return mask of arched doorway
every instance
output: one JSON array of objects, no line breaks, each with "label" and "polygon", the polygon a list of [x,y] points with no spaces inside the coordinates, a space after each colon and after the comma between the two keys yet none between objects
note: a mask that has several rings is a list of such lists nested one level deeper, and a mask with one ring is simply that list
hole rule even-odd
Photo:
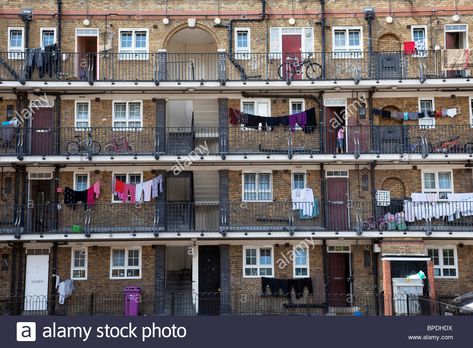
[{"label": "arched doorway", "polygon": [[208,31],[200,27],[193,28],[183,27],[170,34],[166,41],[165,46],[168,55],[167,62],[167,75],[169,80],[181,81],[210,80],[217,80],[218,62],[217,50],[218,46],[215,37]]}]

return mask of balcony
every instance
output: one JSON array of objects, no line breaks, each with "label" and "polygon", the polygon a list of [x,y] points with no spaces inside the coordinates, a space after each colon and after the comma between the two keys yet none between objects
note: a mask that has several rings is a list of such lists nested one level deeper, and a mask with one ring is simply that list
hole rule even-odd
[{"label": "balcony", "polygon": [[[0,126],[0,156],[16,156],[20,159],[24,156],[64,156],[68,158],[72,156],[115,158],[122,156],[153,156],[158,159],[160,155],[177,156],[195,156],[200,157],[210,155],[284,155],[290,158],[296,155],[307,155],[314,159],[318,155],[329,155],[338,153],[336,145],[336,129],[329,126],[316,128],[309,132],[302,130],[291,131],[288,127],[258,127],[248,128],[241,125],[227,127],[150,127],[128,128],[100,127],[74,128],[4,128]],[[418,155],[424,158],[434,155],[462,154],[469,158],[473,153],[473,137],[470,125],[448,125],[430,126],[408,125],[388,126],[345,126],[345,142],[342,153],[358,156],[367,154],[386,155]]]},{"label": "balcony", "polygon": [[0,205],[0,234],[15,235],[18,239],[23,234],[61,234],[69,236],[78,235],[89,237],[93,234],[120,235],[133,235],[137,233],[151,233],[157,236],[168,233],[210,233],[214,232],[230,237],[236,233],[263,233],[268,235],[279,232],[284,232],[284,236],[291,236],[297,232],[351,232],[361,235],[368,232],[389,232],[406,234],[410,232],[420,232],[428,235],[434,232],[469,232],[473,227],[473,202],[413,202],[394,201],[388,206],[377,206],[376,202],[366,201],[326,201],[313,206],[308,203],[276,202],[248,202],[209,204],[193,202],[152,203],[132,204],[110,203],[98,203],[92,206],[80,205],[74,206],[58,205],[12,206]]},{"label": "balcony", "polygon": [[[27,66],[28,53],[0,52],[0,70],[3,80],[20,82],[53,80],[72,83],[82,81],[91,84],[97,81],[106,82],[153,82],[159,85],[160,82],[219,82],[224,85],[226,81],[285,81],[289,83],[296,81],[353,80],[357,83],[361,80],[392,80],[417,79],[423,82],[427,79],[457,78],[471,76],[468,62],[446,65],[450,50],[428,51],[418,51],[414,54],[406,54],[401,51],[375,52],[371,55],[367,51],[353,52],[344,52],[270,53],[241,53],[229,54],[225,52],[209,53],[169,53],[164,50],[157,53],[140,53],[136,54],[104,52],[100,53],[76,53],[70,52],[43,54],[43,60],[49,64],[47,69]],[[325,71],[322,63],[325,59]]]}]

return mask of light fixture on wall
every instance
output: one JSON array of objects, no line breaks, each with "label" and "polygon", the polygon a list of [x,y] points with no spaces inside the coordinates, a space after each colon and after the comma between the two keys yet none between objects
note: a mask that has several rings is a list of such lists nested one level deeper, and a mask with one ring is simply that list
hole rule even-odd
[{"label": "light fixture on wall", "polygon": [[214,24],[216,25],[220,25],[221,23],[221,19],[218,17],[217,16],[214,20]]},{"label": "light fixture on wall", "polygon": [[168,17],[164,17],[162,21],[164,25],[168,25],[170,22],[170,21]]},{"label": "light fixture on wall", "polygon": [[83,25],[86,27],[88,27],[90,24],[89,18],[88,20],[87,18],[83,20]]},{"label": "light fixture on wall", "polygon": [[387,18],[386,16],[386,22],[389,24],[393,23],[393,17],[392,16],[388,16]]},{"label": "light fixture on wall", "polygon": [[452,20],[453,22],[457,22],[460,21],[460,16],[457,14],[456,14],[452,16]]},{"label": "light fixture on wall", "polygon": [[296,20],[295,19],[291,17],[288,21],[291,26],[294,26],[296,22]]}]

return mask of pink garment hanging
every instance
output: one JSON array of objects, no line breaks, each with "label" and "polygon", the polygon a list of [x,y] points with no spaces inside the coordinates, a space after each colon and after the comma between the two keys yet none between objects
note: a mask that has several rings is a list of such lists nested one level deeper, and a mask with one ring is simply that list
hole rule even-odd
[{"label": "pink garment hanging", "polygon": [[93,187],[93,191],[95,195],[95,199],[99,198],[100,194],[100,181],[98,181],[94,183]]},{"label": "pink garment hanging", "polygon": [[90,205],[94,205],[95,201],[94,194],[94,187],[92,186],[87,189],[87,204]]},{"label": "pink garment hanging", "polygon": [[129,197],[129,202],[133,204],[136,203],[136,186],[133,184],[124,184],[124,191],[122,199],[124,203],[128,202],[128,195]]}]

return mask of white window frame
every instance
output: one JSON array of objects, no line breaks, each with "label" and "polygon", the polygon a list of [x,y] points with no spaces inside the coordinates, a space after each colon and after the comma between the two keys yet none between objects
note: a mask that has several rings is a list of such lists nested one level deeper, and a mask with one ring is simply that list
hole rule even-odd
[{"label": "white window frame", "polygon": [[[91,102],[87,100],[76,100],[74,104],[75,109],[74,116],[74,126],[76,130],[78,129],[82,130],[87,129],[91,127]],[[77,125],[77,122],[84,122],[86,121],[80,120],[78,120],[77,116],[78,112],[78,108],[77,105],[79,104],[88,104],[88,113],[87,126],[84,127],[80,126]]]},{"label": "white window frame", "polygon": [[[122,130],[125,131],[134,130],[134,131],[143,129],[143,101],[141,100],[116,100],[118,101],[113,101],[112,106],[112,126],[114,131]],[[129,104],[131,103],[139,103],[140,105],[140,126],[136,127],[129,126],[129,122],[136,122],[136,120],[130,120],[129,117]],[[126,119],[124,120],[116,120],[115,117],[115,105],[118,104],[124,104],[122,103],[126,104]],[[115,122],[126,122],[126,126],[125,127],[121,127],[115,126]]]},{"label": "white window frame", "polygon": [[[450,32],[454,32],[455,33],[459,32],[466,33],[465,36],[466,36],[465,41],[465,49],[469,49],[469,28],[468,24],[445,24],[444,27],[444,42],[446,42],[446,34]],[[451,28],[447,30],[447,27]],[[465,29],[460,29],[463,28]]]},{"label": "white window frame", "polygon": [[87,176],[87,187],[90,187],[90,176],[88,172],[74,172],[73,182],[73,186],[74,190],[77,190],[77,176],[79,175],[83,175]]},{"label": "white window frame", "polygon": [[[22,27],[8,27],[7,41],[8,49],[8,59],[15,60],[19,60],[24,59],[24,55],[23,55],[25,47],[25,37],[24,28]],[[12,31],[21,31],[22,35],[22,37],[21,48],[15,47],[11,47],[10,44],[10,36]]]},{"label": "white window frame", "polygon": [[[71,271],[70,275],[71,279],[76,280],[87,280],[88,274],[88,248],[86,247],[80,248],[76,247],[78,248],[71,248]],[[75,267],[74,263],[75,259],[75,252],[84,252],[85,256],[85,258],[84,267]],[[75,277],[74,274],[74,270],[83,271],[84,271],[84,277]]]},{"label": "white window frame", "polygon": [[[114,280],[117,279],[142,279],[142,247],[111,247],[110,250],[110,279]],[[124,266],[113,266],[113,250],[125,250],[125,255]],[[139,250],[139,266],[128,266],[128,252],[131,250]],[[124,269],[125,276],[121,277],[115,276],[112,275],[113,271],[117,269]],[[139,269],[139,276],[127,276],[127,271],[133,269]]]},{"label": "white window frame", "polygon": [[[359,59],[363,58],[363,50],[364,46],[363,39],[363,26],[337,26],[332,28],[332,43],[333,59]],[[360,45],[356,49],[350,48],[349,44],[349,30],[360,30]],[[335,31],[346,31],[346,37],[345,46],[341,47],[335,47]]]},{"label": "white window frame", "polygon": [[351,245],[347,245],[343,244],[342,245],[336,244],[332,244],[334,245],[327,245],[327,252],[330,253],[351,253]]},{"label": "white window frame", "polygon": [[295,186],[294,175],[303,175],[304,177],[304,188],[307,188],[307,175],[306,171],[295,171],[291,172],[291,189],[295,189]]},{"label": "white window frame", "polygon": [[[294,278],[306,278],[310,277],[310,253],[309,248],[305,246],[295,245],[293,248],[293,274]],[[296,265],[296,261],[297,257],[296,252],[297,254],[297,250],[301,250],[301,249],[305,250],[306,254],[306,264],[304,265]],[[307,275],[297,275],[295,270],[299,268],[304,269],[304,267],[307,271]]]},{"label": "white window frame", "polygon": [[[433,169],[422,169],[421,172],[421,176],[422,192],[425,193],[436,193],[449,192],[454,193],[454,181],[453,170],[451,169],[435,169],[431,168]],[[438,174],[440,173],[450,173],[451,183],[451,190],[441,189],[439,187],[439,178]],[[425,179],[424,177],[426,173],[433,173],[435,176],[435,184],[436,188],[435,189],[431,189],[425,188]]]},{"label": "white window frame", "polygon": [[53,31],[54,35],[54,37],[53,44],[57,43],[57,39],[56,28],[54,27],[41,27],[40,30],[40,46],[43,50],[45,46],[43,42],[43,32],[46,31]]},{"label": "white window frame", "polygon": [[[254,105],[255,115],[263,117],[271,117],[271,99],[264,98],[262,99],[241,99],[240,102],[240,109],[242,113],[243,111],[243,105],[246,103],[253,103]],[[257,105],[258,103],[265,104],[267,104],[268,113],[269,114],[265,116],[263,115],[257,115]],[[245,127],[242,123],[241,128],[241,130],[250,131],[262,130],[262,124],[259,124],[258,129]]]},{"label": "white window frame", "polygon": [[473,97],[469,97],[469,104],[470,120],[470,127],[473,128]]},{"label": "white window frame", "polygon": [[[235,49],[234,50],[236,58],[236,59],[247,60],[251,58],[251,29],[248,27],[240,27],[234,29],[234,45]],[[238,32],[247,32],[248,42],[247,48],[239,48],[238,45]]]},{"label": "white window frame", "polygon": [[[149,29],[145,28],[119,28],[118,42],[119,48],[119,60],[148,60],[149,48],[149,39],[150,41],[149,33]],[[132,32],[132,48],[123,48],[121,38],[122,32]],[[136,32],[146,32],[146,48],[144,49],[140,48],[136,48]]]},{"label": "white window frame", "polygon": [[[274,257],[275,259],[274,250],[274,246],[243,246],[243,278],[262,278],[260,277],[274,278]],[[271,265],[261,265],[260,260],[261,249],[271,249]],[[246,251],[249,249],[256,249],[256,265],[246,265]],[[263,268],[271,268],[271,276],[265,275],[261,275],[260,271]],[[246,269],[257,269],[257,275],[246,275]]]},{"label": "white window frame", "polygon": [[[431,129],[435,128],[436,122],[435,117],[431,117],[427,116],[426,117],[418,119],[418,124],[420,128],[424,128]],[[435,111],[435,99],[430,97],[419,97],[418,100],[418,109],[420,114],[421,110],[421,102],[424,101],[431,101],[432,105],[432,111]],[[423,120],[428,120],[432,121],[432,124],[423,124]]]},{"label": "white window frame", "polygon": [[[256,172],[250,171],[243,171],[242,174],[242,202],[273,202],[273,175],[272,171],[260,171]],[[258,197],[258,193],[259,175],[263,174],[264,175],[269,175],[270,177],[270,199],[264,200],[246,200],[245,197],[245,175],[249,175],[247,174],[251,174],[256,176],[255,180],[256,188],[256,197]]]},{"label": "white window frame", "polygon": [[[131,173],[122,172],[116,171],[118,172],[112,172],[112,184],[114,181],[114,179],[116,175],[126,175],[126,183],[129,184],[130,182],[130,176],[133,175],[140,175],[141,179],[141,182],[143,182],[143,172],[129,172]],[[114,189],[113,187],[111,195],[112,196],[111,200],[111,203],[125,203],[121,200],[115,200]]]},{"label": "white window frame", "polygon": [[[426,248],[426,254],[428,254],[428,249],[433,249],[438,250],[439,256],[439,265],[437,266],[434,265],[434,278],[447,279],[459,279],[458,258],[457,247],[452,245],[442,246],[431,245],[427,245]],[[454,266],[446,265],[443,264],[444,260],[443,259],[443,250],[445,250],[446,249],[452,249],[454,252],[454,261],[455,265]],[[443,270],[446,269],[455,269],[456,275],[457,276],[444,276],[443,274]],[[435,273],[435,269],[440,269],[440,274],[442,275],[436,276]]]},{"label": "white window frame", "polygon": [[[291,115],[295,113],[293,109],[293,103],[301,103],[302,105],[302,110],[300,111],[304,111],[305,109],[305,99],[289,99],[289,114]],[[295,129],[297,131],[302,129],[297,123]]]},{"label": "white window frame", "polygon": [[415,43],[414,36],[414,30],[418,29],[422,29],[424,30],[425,40],[425,51],[422,51],[424,52],[414,54],[414,57],[425,57],[427,56],[428,46],[427,25],[412,25],[411,28],[411,38]]}]

